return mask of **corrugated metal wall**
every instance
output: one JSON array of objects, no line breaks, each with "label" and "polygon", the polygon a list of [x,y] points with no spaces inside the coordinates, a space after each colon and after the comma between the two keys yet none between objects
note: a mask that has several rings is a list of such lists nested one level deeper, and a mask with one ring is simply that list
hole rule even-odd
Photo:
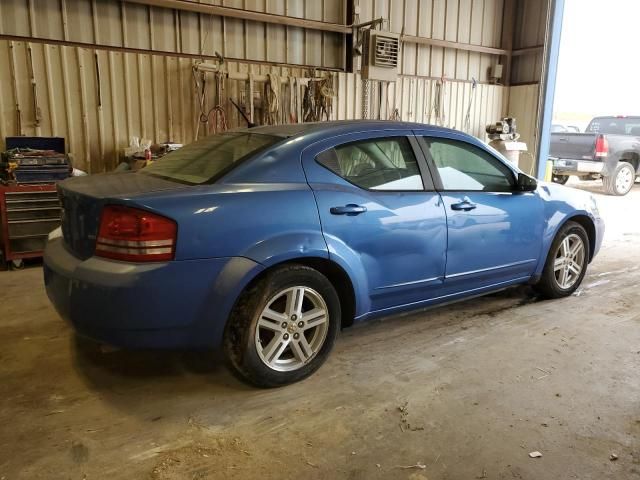
[{"label": "corrugated metal wall", "polygon": [[[503,0],[358,0],[360,8],[360,22],[382,17],[388,19],[389,31],[423,37],[489,47],[501,47]],[[436,46],[404,43],[400,69],[403,74],[433,77],[438,78],[442,76],[452,79],[470,80],[472,78],[485,83],[488,79],[488,69],[499,61],[495,55],[455,50]]]},{"label": "corrugated metal wall", "polygon": [[527,53],[513,57],[511,80],[513,86],[509,90],[509,100],[507,106],[508,115],[516,118],[518,122],[518,130],[521,135],[521,141],[527,143],[529,154],[522,157],[522,165],[525,171],[531,171],[533,160],[536,156],[537,142],[537,129],[540,88],[543,66],[543,48],[545,41],[549,0],[514,0],[518,2],[514,30],[514,50],[530,49]]},{"label": "corrugated metal wall", "polygon": [[[549,0],[518,0],[518,6],[515,25],[514,49],[529,49],[535,47],[542,47],[545,41],[546,27]],[[514,56],[512,67],[512,84],[538,83],[541,79],[543,62],[544,62],[542,48],[522,56]]]},{"label": "corrugated metal wall", "polygon": [[[200,113],[192,69],[201,49],[208,56],[218,51],[227,58],[223,68],[229,72],[276,73],[281,79],[282,119],[288,120],[289,76],[298,78],[310,75],[308,65],[321,69],[339,69],[345,64],[342,35],[284,26],[101,0],[2,0],[0,10],[0,148],[4,148],[5,135],[64,135],[78,168],[98,172],[112,169],[132,136],[155,141],[191,142],[195,137]],[[479,83],[475,90],[468,79],[484,80],[487,68],[498,60],[497,56],[438,47],[404,43],[401,74],[397,82],[384,87],[370,81],[369,118],[388,118],[395,115],[403,120],[436,123],[464,130],[484,139],[484,125],[506,113],[507,87]],[[502,0],[360,0],[360,21],[379,16],[388,16],[390,30],[401,31],[405,22],[405,33],[488,46],[500,45]],[[224,5],[340,23],[344,21],[344,0],[305,1],[224,1]],[[358,73],[324,73],[333,76],[334,91],[332,119],[361,118],[362,84]],[[248,87],[244,81],[225,81],[224,104],[230,127],[244,124],[226,98],[242,99]],[[440,115],[435,112],[436,79],[447,76]],[[214,74],[208,74],[206,111],[215,105],[213,94]]]},{"label": "corrugated metal wall", "polygon": [[532,169],[536,152],[537,142],[537,137],[536,133],[538,116],[537,113],[539,97],[539,84],[530,84],[532,85],[515,86],[510,88],[510,97],[508,110],[508,114],[517,119],[518,131],[521,136],[520,140],[526,143],[528,147],[528,155],[521,155],[520,167],[525,171],[535,175]]},{"label": "corrugated metal wall", "polygon": [[[262,61],[334,68],[342,68],[343,50],[341,34],[328,32],[306,31],[300,28],[254,22],[186,11],[181,11],[113,0],[1,0],[0,5],[0,34],[108,47],[116,47],[177,54],[214,56],[216,51],[229,59]],[[228,0],[224,1],[201,1],[203,3],[336,23],[344,23],[344,0]]]}]

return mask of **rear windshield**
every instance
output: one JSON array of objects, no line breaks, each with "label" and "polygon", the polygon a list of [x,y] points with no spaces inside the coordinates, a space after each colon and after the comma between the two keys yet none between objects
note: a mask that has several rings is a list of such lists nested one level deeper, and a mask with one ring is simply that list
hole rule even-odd
[{"label": "rear windshield", "polygon": [[170,153],[141,170],[140,173],[191,184],[202,184],[215,180],[228,171],[238,162],[278,142],[282,138],[273,136],[251,133],[226,133],[210,136],[185,146],[180,149]]},{"label": "rear windshield", "polygon": [[585,132],[592,133],[628,135],[640,136],[640,118],[628,117],[630,118],[620,117],[600,117],[592,119]]}]

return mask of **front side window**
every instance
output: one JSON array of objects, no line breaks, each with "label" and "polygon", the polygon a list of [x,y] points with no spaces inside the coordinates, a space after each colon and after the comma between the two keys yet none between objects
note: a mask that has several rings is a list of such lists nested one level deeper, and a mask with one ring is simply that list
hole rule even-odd
[{"label": "front side window", "polygon": [[190,184],[202,184],[213,180],[228,170],[236,163],[252,155],[281,140],[279,137],[259,134],[238,132],[212,135],[183,147],[166,155],[140,171],[140,173],[168,179]]},{"label": "front side window", "polygon": [[361,188],[370,190],[405,191],[419,191],[424,190],[423,182],[415,155],[407,137],[370,139],[341,145],[323,152],[317,158],[317,162],[351,183]]},{"label": "front side window", "polygon": [[509,168],[488,153],[476,147],[465,143],[452,140],[429,138],[425,137],[429,152],[435,164],[441,179],[444,190],[455,191],[478,191],[501,192],[512,191],[515,177]]}]

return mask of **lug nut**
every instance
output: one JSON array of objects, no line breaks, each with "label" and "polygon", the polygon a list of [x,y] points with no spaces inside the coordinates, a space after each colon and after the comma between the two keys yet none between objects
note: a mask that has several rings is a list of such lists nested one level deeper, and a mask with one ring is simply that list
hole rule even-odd
[{"label": "lug nut", "polygon": [[282,322],[281,327],[283,328],[287,328],[288,325],[287,322]]},{"label": "lug nut", "polygon": [[297,333],[294,334],[294,339],[298,340],[297,339],[299,338],[299,334]]},{"label": "lug nut", "polygon": [[304,326],[304,322],[300,321],[298,324],[298,327],[301,328]]},{"label": "lug nut", "polygon": [[297,320],[297,316],[298,315],[294,314],[291,316],[291,320],[293,321]]},{"label": "lug nut", "polygon": [[283,340],[288,340],[289,336],[288,334],[284,334],[283,338],[285,339]]}]

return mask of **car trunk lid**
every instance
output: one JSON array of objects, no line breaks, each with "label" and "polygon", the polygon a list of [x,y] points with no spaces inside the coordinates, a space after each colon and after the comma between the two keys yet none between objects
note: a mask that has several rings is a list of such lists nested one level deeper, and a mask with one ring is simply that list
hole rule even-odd
[{"label": "car trunk lid", "polygon": [[584,160],[597,160],[594,157],[595,153],[596,141],[599,134],[591,133],[551,133],[550,156],[561,159]]},{"label": "car trunk lid", "polygon": [[141,195],[153,192],[190,188],[185,185],[147,175],[128,172],[93,175],[69,179],[58,184],[58,193],[62,208],[62,220],[61,225],[64,239],[68,249],[79,258],[85,259],[93,255],[103,206],[109,203],[124,203]]}]

